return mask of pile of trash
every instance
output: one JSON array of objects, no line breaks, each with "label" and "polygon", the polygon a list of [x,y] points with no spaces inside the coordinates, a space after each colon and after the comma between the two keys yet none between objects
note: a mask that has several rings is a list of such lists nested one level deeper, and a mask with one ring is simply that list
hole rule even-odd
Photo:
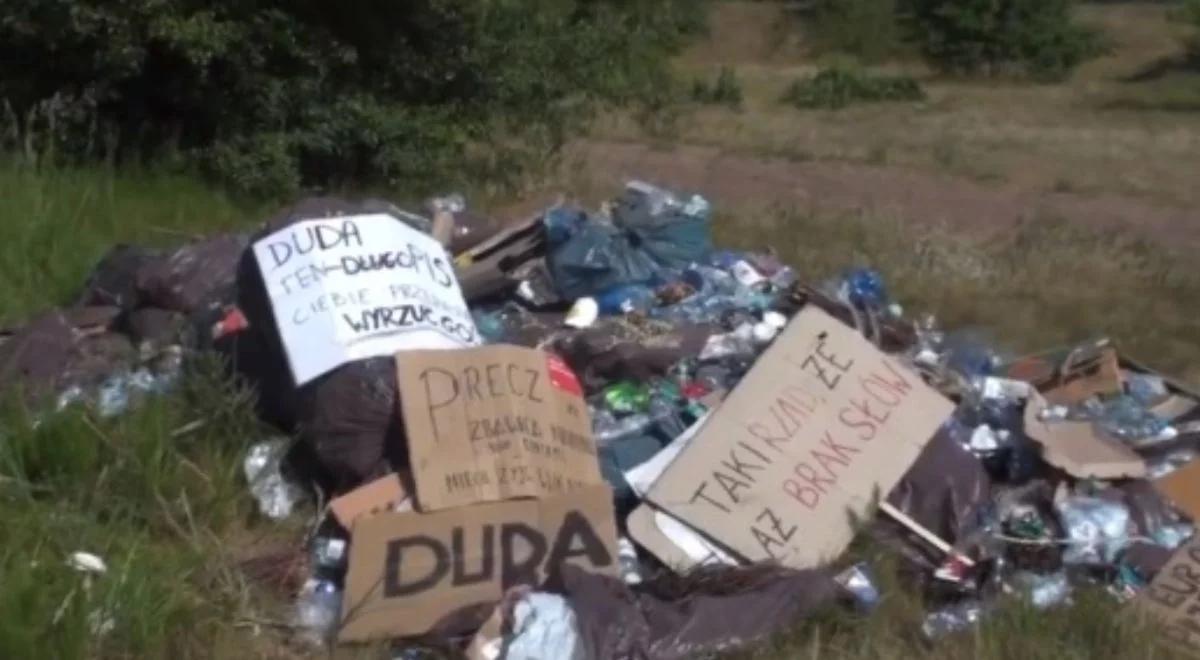
[{"label": "pile of trash", "polygon": [[398,640],[448,643],[471,658],[678,658],[729,651],[759,642],[828,606],[871,612],[881,598],[871,566],[844,556],[855,534],[864,529],[903,559],[909,584],[932,604],[922,632],[932,640],[976,625],[1006,599],[1023,599],[1039,609],[1068,606],[1077,590],[1094,585],[1164,622],[1170,641],[1191,645],[1197,624],[1200,540],[1191,540],[1200,502],[1200,394],[1124,355],[1107,339],[1024,357],[1005,356],[971,333],[945,331],[931,318],[907,317],[878,272],[856,267],[829,281],[813,282],[772,254],[722,250],[711,245],[709,201],[634,182],[596,213],[564,204],[509,226],[468,213],[460,196],[433,200],[424,216],[375,201],[311,198],[278,213],[254,234],[221,236],[163,253],[120,245],[99,263],[77,304],[5,333],[0,369],[28,393],[117,415],[142,396],[169,390],[196,354],[215,354],[258,392],[260,415],[289,437],[248,447],[245,476],[264,516],[292,516],[316,485],[327,519],[310,541],[310,577],[296,596],[295,625],[320,644]]}]

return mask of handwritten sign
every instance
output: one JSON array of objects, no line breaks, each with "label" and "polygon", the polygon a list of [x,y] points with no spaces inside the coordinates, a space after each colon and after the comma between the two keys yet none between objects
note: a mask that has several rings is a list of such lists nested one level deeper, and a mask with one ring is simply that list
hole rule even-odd
[{"label": "handwritten sign", "polygon": [[1194,657],[1200,657],[1200,536],[1195,536],[1179,548],[1147,588],[1134,599],[1133,604],[1136,610],[1156,618],[1162,625],[1162,641]]},{"label": "handwritten sign", "polygon": [[362,641],[436,632],[459,633],[475,630],[507,589],[518,584],[539,587],[566,563],[612,575],[616,569],[616,532],[611,491],[605,486],[596,486],[564,496],[539,500],[521,500],[481,504],[433,513],[387,513],[359,519],[354,526],[339,640]]},{"label": "handwritten sign", "polygon": [[268,292],[295,383],[301,385],[349,361],[392,354],[400,350],[457,348],[479,344],[477,332],[445,249],[433,239],[387,213],[307,220],[295,223],[254,243],[254,252]]},{"label": "handwritten sign", "polygon": [[921,381],[920,377],[878,350],[854,331],[816,307],[808,307],[795,318],[650,490],[650,501],[751,561],[773,560],[795,568],[809,568],[839,555],[854,536],[847,511],[864,512],[877,488],[885,495],[901,477],[952,410],[952,404]]},{"label": "handwritten sign", "polygon": [[529,348],[495,345],[454,351],[411,351],[396,355],[402,408],[419,509],[427,511],[524,496],[542,497],[563,494],[602,482],[587,406],[575,374],[556,356]]}]

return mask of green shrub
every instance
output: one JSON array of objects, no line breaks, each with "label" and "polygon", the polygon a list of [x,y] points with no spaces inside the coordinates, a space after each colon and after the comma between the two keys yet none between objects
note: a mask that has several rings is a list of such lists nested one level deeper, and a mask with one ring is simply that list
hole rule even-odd
[{"label": "green shrub", "polygon": [[1191,33],[1187,36],[1185,45],[1187,49],[1188,57],[1191,63],[1200,67],[1200,0],[1182,0],[1181,4],[1174,13],[1174,18],[1179,22],[1191,27]]},{"label": "green shrub", "polygon": [[709,83],[703,79],[694,79],[691,95],[693,100],[699,103],[721,105],[726,105],[735,109],[740,108],[743,100],[743,95],[741,85],[734,70],[728,67],[722,67],[714,82]]},{"label": "green shrub", "polygon": [[839,109],[857,103],[892,101],[917,101],[925,99],[925,94],[918,82],[910,76],[872,74],[857,68],[840,66],[823,69],[815,75],[794,82],[785,93],[783,100],[800,108]]},{"label": "green shrub", "polygon": [[519,141],[536,150],[553,148],[595,102],[629,103],[656,87],[665,73],[665,55],[679,46],[684,35],[703,24],[702,0],[366,0],[347,4],[312,0],[124,0],[7,0],[0,21],[0,110],[10,117],[9,145],[84,160],[108,156],[120,161],[146,160],[175,153],[249,192],[290,192],[299,186],[406,185],[451,178],[463,168],[462,159],[482,145]]},{"label": "green shrub", "polygon": [[809,40],[818,51],[848,54],[868,62],[881,61],[897,53],[903,46],[904,36],[897,14],[897,0],[815,0],[808,18],[806,33]]},{"label": "green shrub", "polygon": [[1100,37],[1095,31],[1076,23],[1072,16],[1073,0],[906,0],[911,16],[914,36],[925,54],[935,65],[951,73],[996,75],[1007,74],[1026,75],[1037,79],[1052,80],[1063,78],[1082,62],[1099,54],[1102,49]]}]

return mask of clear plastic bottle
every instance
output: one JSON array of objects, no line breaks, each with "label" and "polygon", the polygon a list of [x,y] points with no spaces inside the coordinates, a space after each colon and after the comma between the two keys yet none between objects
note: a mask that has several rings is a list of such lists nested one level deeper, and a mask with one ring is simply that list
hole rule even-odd
[{"label": "clear plastic bottle", "polygon": [[334,581],[326,579],[310,578],[303,586],[295,604],[295,623],[303,632],[306,639],[315,644],[322,645],[327,644],[332,638],[340,619],[342,600],[342,591]]}]

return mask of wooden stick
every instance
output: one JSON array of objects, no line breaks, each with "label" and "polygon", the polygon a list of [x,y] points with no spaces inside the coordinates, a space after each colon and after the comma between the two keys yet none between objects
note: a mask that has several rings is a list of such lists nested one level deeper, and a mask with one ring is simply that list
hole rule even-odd
[{"label": "wooden stick", "polygon": [[880,510],[885,513],[944,553],[954,557],[969,567],[974,567],[975,563],[972,559],[954,549],[951,545],[898,509],[886,501],[881,501],[879,505]]}]

